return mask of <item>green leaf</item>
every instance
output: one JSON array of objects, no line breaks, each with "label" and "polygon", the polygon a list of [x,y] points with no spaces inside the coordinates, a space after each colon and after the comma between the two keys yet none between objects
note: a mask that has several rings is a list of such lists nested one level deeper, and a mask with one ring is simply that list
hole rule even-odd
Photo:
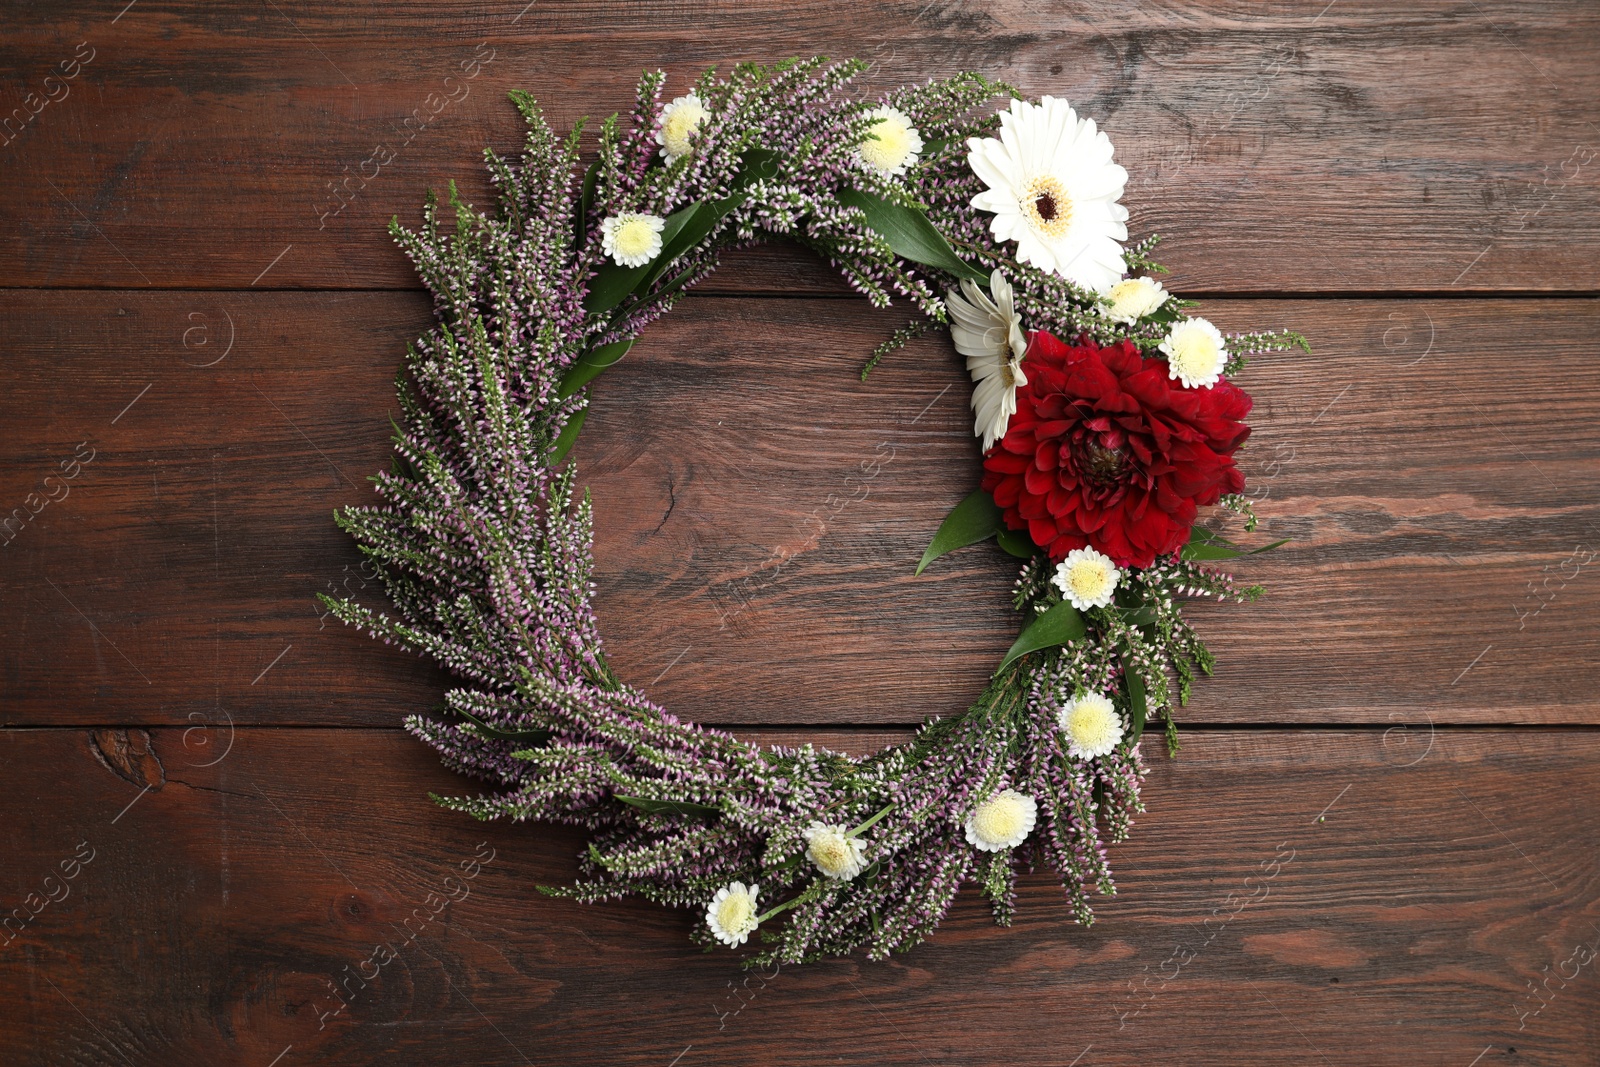
[{"label": "green leaf", "polygon": [[639,267],[625,267],[612,261],[605,263],[596,273],[584,302],[585,309],[592,312],[609,311],[642,285],[668,253],[678,234],[704,207],[704,202],[698,201],[665,218],[661,235],[663,252],[652,262]]},{"label": "green leaf", "polygon": [[651,814],[671,814],[710,818],[720,815],[720,809],[716,807],[687,802],[643,798],[616,794],[615,799]]},{"label": "green leaf", "polygon": [[915,574],[920,575],[931,561],[955,549],[976,543],[994,535],[1003,529],[1002,514],[988,493],[980,489],[975,491],[955,506],[943,522],[917,565]]},{"label": "green leaf", "polygon": [[989,276],[977,270],[957,256],[945,238],[921,210],[891,203],[870,193],[852,189],[843,191],[839,197],[840,203],[863,210],[869,227],[883,237],[895,254],[910,261],[937,268],[953,275],[987,284]]},{"label": "green leaf", "polygon": [[1144,729],[1148,712],[1145,686],[1142,677],[1135,666],[1124,659],[1123,688],[1128,704],[1130,725],[1128,736],[1129,747],[1136,745]]},{"label": "green leaf", "polygon": [[452,710],[467,720],[476,731],[490,738],[501,740],[544,742],[549,739],[551,732],[545,729],[507,730],[491,726],[470,713],[458,708]]},{"label": "green leaf", "polygon": [[1080,613],[1067,601],[1062,601],[1037,617],[1021,634],[1008,651],[997,670],[1001,670],[1023,655],[1069,642],[1085,636],[1086,630]]},{"label": "green leaf", "polygon": [[624,267],[608,259],[591,281],[589,291],[584,300],[584,307],[591,312],[602,312],[611,310],[631,293],[649,271],[650,265],[633,268]]},{"label": "green leaf", "polygon": [[551,457],[549,462],[552,467],[562,461],[575,443],[589,410],[587,406],[568,419],[561,432],[552,447]]},{"label": "green leaf", "polygon": [[728,215],[745,201],[744,191],[757,180],[777,176],[782,157],[769,149],[751,149],[741,155],[741,169],[731,184],[735,195],[716,201],[697,201],[665,218],[661,233],[662,250],[650,263],[640,267],[627,268],[610,261],[598,271],[584,302],[585,309],[593,312],[607,311],[615,307],[630,294],[648,291],[679,258],[699,245]]},{"label": "green leaf", "polygon": [[1184,317],[1176,300],[1169,298],[1160,308],[1146,316],[1144,320],[1152,323],[1165,324],[1175,323]]},{"label": "green leaf", "polygon": [[[728,201],[699,201],[684,210],[688,212],[684,221],[670,240],[666,239],[664,228],[662,250],[649,266],[646,275],[634,291],[644,293],[682,256],[697,246],[715,229],[727,212],[718,206]],[[742,197],[730,198],[742,202]]]},{"label": "green leaf", "polygon": [[1038,549],[1028,537],[1023,533],[1006,528],[998,531],[996,537],[998,545],[1006,552],[1016,557],[1024,559],[1030,559],[1038,553]]},{"label": "green leaf", "polygon": [[775,178],[782,158],[775,151],[764,149],[750,149],[741,155],[741,169],[731,184],[734,195],[720,200],[697,202],[695,212],[685,222],[674,238],[669,243],[664,237],[662,251],[653,263],[651,271],[637,291],[648,291],[678,259],[701,244],[721,223],[726,216],[746,201],[745,191],[758,180]]},{"label": "green leaf", "polygon": [[1123,618],[1129,626],[1148,626],[1156,622],[1157,616],[1154,606],[1144,605],[1122,611]]},{"label": "green leaf", "polygon": [[1199,526],[1193,526],[1186,544],[1213,543],[1231,545],[1232,543],[1215,531]]},{"label": "green leaf", "polygon": [[580,241],[584,232],[597,188],[600,166],[600,161],[596,160],[587,170],[582,183],[576,221]]},{"label": "green leaf", "polygon": [[1263,553],[1288,543],[1288,539],[1283,539],[1261,547],[1250,550],[1241,549],[1229,543],[1190,543],[1183,548],[1181,558],[1188,560],[1225,560]]},{"label": "green leaf", "polygon": [[583,354],[569,366],[558,389],[558,399],[564,399],[576,393],[606,369],[620,361],[635,342],[631,339],[593,349]]},{"label": "green leaf", "polygon": [[[758,180],[772,180],[777,176],[781,168],[782,158],[778,152],[769,149],[753,148],[741,154],[741,170],[731,185],[736,192],[744,192]],[[729,203],[725,200],[719,203]]]}]

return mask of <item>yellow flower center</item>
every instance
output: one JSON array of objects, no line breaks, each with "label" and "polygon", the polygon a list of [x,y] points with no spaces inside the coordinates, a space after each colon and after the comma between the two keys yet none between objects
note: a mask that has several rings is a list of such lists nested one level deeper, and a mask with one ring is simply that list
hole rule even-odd
[{"label": "yellow flower center", "polygon": [[1068,718],[1068,735],[1087,748],[1098,748],[1108,736],[1113,725],[1113,714],[1108,707],[1098,702],[1080,701],[1072,708]]},{"label": "yellow flower center", "polygon": [[1110,299],[1113,307],[1130,305],[1139,300],[1145,287],[1145,281],[1141,278],[1123,280],[1111,288]]},{"label": "yellow flower center", "polygon": [[1177,330],[1172,338],[1172,352],[1169,356],[1170,365],[1182,376],[1193,379],[1203,379],[1215,372],[1219,367],[1221,354],[1213,338],[1205,331],[1198,329]]},{"label": "yellow flower center", "polygon": [[672,109],[664,118],[662,126],[662,138],[665,146],[671,155],[680,156],[690,152],[690,137],[697,131],[707,114],[703,108],[692,104],[683,104]]},{"label": "yellow flower center", "polygon": [[810,851],[813,859],[817,865],[826,875],[835,876],[849,869],[854,857],[847,841],[841,835],[818,835],[811,844]]},{"label": "yellow flower center", "polygon": [[1009,840],[1021,831],[1024,821],[1024,806],[1017,798],[1002,794],[977,808],[973,817],[973,828],[980,837],[987,841],[997,842]]},{"label": "yellow flower center", "polygon": [[1092,601],[1101,597],[1111,589],[1112,577],[1110,569],[1104,561],[1085,559],[1077,562],[1068,572],[1067,583],[1072,593],[1084,601]]},{"label": "yellow flower center", "polygon": [[911,151],[910,127],[894,117],[886,116],[875,121],[869,128],[868,133],[860,149],[863,158],[879,171],[890,172],[905,162]]},{"label": "yellow flower center", "polygon": [[614,242],[618,253],[625,257],[633,257],[648,253],[657,239],[656,230],[644,218],[633,218],[619,224],[614,236]]},{"label": "yellow flower center", "polygon": [[1070,226],[1072,206],[1062,183],[1053,176],[1045,175],[1028,180],[1018,206],[1034,229],[1053,239],[1059,239],[1066,234]]},{"label": "yellow flower center", "polygon": [[737,933],[753,926],[754,911],[749,895],[742,893],[730,893],[717,907],[717,920],[722,929],[731,933]]}]

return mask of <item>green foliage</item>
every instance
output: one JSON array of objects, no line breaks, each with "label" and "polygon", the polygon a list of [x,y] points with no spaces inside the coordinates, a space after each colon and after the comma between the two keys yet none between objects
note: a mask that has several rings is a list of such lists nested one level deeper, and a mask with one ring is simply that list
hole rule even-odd
[{"label": "green foliage", "polygon": [[1088,634],[1083,617],[1070,602],[1062,600],[1038,615],[1022,632],[1005,655],[996,673],[1004,670],[1023,655],[1081,639]]},{"label": "green foliage", "polygon": [[714,818],[721,814],[721,810],[714,806],[667,799],[653,799],[617,794],[614,799],[650,814],[659,814],[683,816],[698,818]]},{"label": "green foliage", "polygon": [[916,263],[929,266],[960,279],[964,278],[987,284],[990,275],[969,265],[956,254],[945,237],[937,229],[922,210],[908,204],[895,203],[861,190],[845,190],[839,195],[840,202],[861,212],[868,226],[882,237],[894,254]]},{"label": "green foliage", "polygon": [[587,385],[601,373],[621,360],[633,345],[633,338],[591,349],[580,356],[567,370],[562,379],[557,395],[563,399],[574,394]]},{"label": "green foliage", "polygon": [[1004,528],[1002,514],[988,493],[980,489],[967,496],[953,508],[941,525],[916,567],[915,574],[920,575],[931,561],[953,550],[993,537]]}]

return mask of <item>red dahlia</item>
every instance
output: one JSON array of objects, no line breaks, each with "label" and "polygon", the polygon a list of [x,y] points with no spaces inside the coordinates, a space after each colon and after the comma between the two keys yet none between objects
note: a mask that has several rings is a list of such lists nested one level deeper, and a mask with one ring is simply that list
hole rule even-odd
[{"label": "red dahlia", "polygon": [[1199,508],[1243,489],[1244,481],[1231,456],[1251,432],[1241,421],[1253,407],[1250,397],[1225,379],[1208,388],[1186,388],[1170,378],[1165,361],[1143,357],[1129,340],[1103,349],[1085,337],[1072,346],[1041,330],[1032,334],[1023,364],[1028,383],[1016,392],[1017,408],[1002,439],[985,455],[982,487],[992,495],[1011,529],[1023,530],[1057,562],[1073,549],[1091,546],[1122,566],[1150,566],[1157,557],[1177,552],[1186,541]]}]

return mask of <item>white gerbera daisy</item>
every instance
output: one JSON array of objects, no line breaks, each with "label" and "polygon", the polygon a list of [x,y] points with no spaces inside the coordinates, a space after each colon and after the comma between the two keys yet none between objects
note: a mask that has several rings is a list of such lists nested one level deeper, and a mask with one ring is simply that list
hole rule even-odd
[{"label": "white gerbera daisy", "polygon": [[1112,162],[1113,146],[1092,119],[1080,119],[1066,101],[1045,95],[1037,105],[1014,99],[1008,111],[1000,113],[999,138],[969,138],[969,166],[989,188],[972,199],[972,207],[995,213],[990,228],[997,240],[1017,242],[1017,258],[1096,292],[1106,290],[1120,279],[1127,269],[1120,242],[1126,239],[1127,211],[1119,202],[1128,177],[1124,168]]},{"label": "white gerbera daisy", "polygon": [[864,165],[885,177],[896,177],[904,175],[909,167],[917,162],[924,145],[919,132],[904,113],[894,107],[882,106],[870,112],[866,136],[857,149],[857,158]]},{"label": "white gerbera daisy", "polygon": [[1008,788],[976,807],[966,820],[965,833],[968,842],[982,851],[997,852],[1021,843],[1031,832],[1036,823],[1037,805],[1034,798]]},{"label": "white gerbera daisy", "polygon": [[1213,386],[1219,379],[1227,358],[1224,340],[1220,331],[1210,322],[1203,318],[1195,317],[1182,320],[1174,324],[1159,349],[1166,355],[1169,367],[1169,378],[1180,381],[1184,387],[1192,388]]},{"label": "white gerbera daisy", "polygon": [[857,839],[849,836],[843,825],[827,825],[814,821],[804,833],[808,843],[807,856],[822,874],[833,880],[848,881],[857,876],[865,867],[863,843]]},{"label": "white gerbera daisy", "polygon": [[1123,280],[1115,284],[1107,295],[1109,299],[1108,314],[1113,321],[1125,324],[1131,324],[1159,309],[1167,300],[1169,295],[1160,283],[1148,277],[1136,277]]},{"label": "white gerbera daisy", "polygon": [[658,120],[655,136],[656,141],[662,148],[665,160],[669,165],[692,151],[691,138],[710,115],[700,98],[693,93],[673,99],[662,111]]},{"label": "white gerbera daisy", "polygon": [[740,881],[736,881],[720,889],[707,908],[707,923],[713,935],[725,944],[731,946],[741,945],[758,926],[757,903],[758,885],[754,884],[747,887]]},{"label": "white gerbera daisy", "polygon": [[991,299],[977,284],[964,278],[960,283],[962,295],[950,291],[945,299],[950,313],[952,338],[958,352],[966,357],[967,368],[976,386],[971,403],[975,416],[974,434],[982,438],[985,453],[1005,432],[1010,418],[1016,411],[1016,390],[1028,382],[1021,366],[1028,344],[1014,306],[1013,290],[998,268],[990,278]]},{"label": "white gerbera daisy", "polygon": [[638,213],[624,213],[606,218],[602,223],[602,245],[604,252],[619,264],[628,267],[638,267],[646,265],[660,253],[662,246],[661,232],[664,226],[664,219],[653,215]]},{"label": "white gerbera daisy", "polygon": [[1123,725],[1109,698],[1100,693],[1091,693],[1079,697],[1058,713],[1058,726],[1069,742],[1069,756],[1076,758],[1096,758],[1110,754],[1123,737]]},{"label": "white gerbera daisy", "polygon": [[1070,551],[1057,567],[1052,580],[1070,603],[1080,611],[1110,605],[1122,574],[1110,558],[1091,548],[1080,548]]}]

